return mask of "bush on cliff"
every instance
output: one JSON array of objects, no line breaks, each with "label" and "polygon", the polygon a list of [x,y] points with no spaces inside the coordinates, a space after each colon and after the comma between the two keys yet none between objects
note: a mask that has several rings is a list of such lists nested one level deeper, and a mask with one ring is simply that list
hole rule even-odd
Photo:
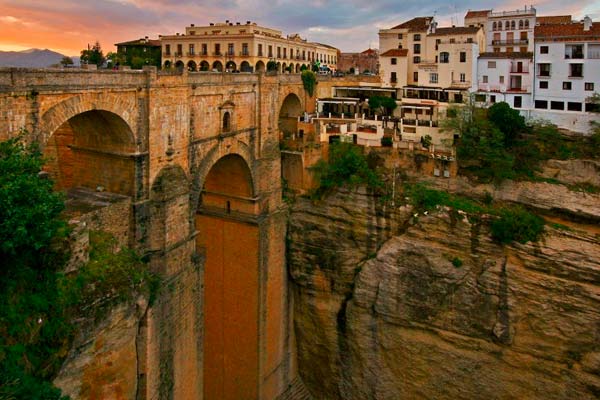
[{"label": "bush on cliff", "polygon": [[384,188],[383,182],[374,169],[370,166],[367,158],[363,153],[361,147],[355,145],[350,143],[343,143],[339,142],[330,144],[329,153],[329,161],[320,160],[311,169],[316,178],[319,180],[319,187],[313,192],[313,196],[319,198],[325,193],[336,187],[347,185],[353,186],[364,185],[375,190],[380,190]]},{"label": "bush on cliff", "polygon": [[530,241],[534,242],[538,241],[542,234],[544,229],[544,220],[540,217],[531,213],[520,206],[502,209],[499,213],[499,218],[495,220],[491,223],[491,233],[493,238],[499,242],[505,244],[515,241],[523,244]]}]

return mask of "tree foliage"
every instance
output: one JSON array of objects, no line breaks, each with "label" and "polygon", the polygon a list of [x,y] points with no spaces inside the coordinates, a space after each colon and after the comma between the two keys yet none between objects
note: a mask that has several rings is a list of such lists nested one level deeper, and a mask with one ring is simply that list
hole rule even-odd
[{"label": "tree foliage", "polygon": [[81,64],[94,64],[100,67],[105,63],[106,59],[103,53],[100,43],[97,40],[91,48],[85,49],[81,51]]},{"label": "tree foliage", "polygon": [[397,108],[397,104],[394,98],[384,96],[371,96],[369,99],[369,107],[371,110],[376,111],[386,116],[388,112],[392,112]]},{"label": "tree foliage", "polygon": [[314,95],[314,91],[316,86],[316,74],[313,72],[309,70],[305,70],[301,72],[301,77],[305,91],[312,97]]},{"label": "tree foliage", "polygon": [[277,63],[274,61],[272,60],[267,62],[266,68],[268,72],[276,72],[277,70]]},{"label": "tree foliage", "polygon": [[60,63],[61,65],[67,67],[65,66],[73,65],[74,63],[72,59],[73,58],[67,57],[69,56],[65,56],[61,59]]},{"label": "tree foliage", "polygon": [[524,131],[526,127],[524,117],[520,115],[519,111],[511,108],[506,102],[498,102],[489,107],[488,112],[488,119],[493,124],[503,133],[504,137],[505,145],[510,147],[515,141],[519,133]]},{"label": "tree foliage", "polygon": [[383,189],[383,182],[374,169],[370,166],[367,158],[363,153],[361,147],[355,145],[351,143],[343,143],[339,142],[330,144],[328,162],[321,160],[311,168],[319,182],[319,188],[313,193],[317,198],[334,188],[346,185],[354,186],[359,185],[365,185],[372,189],[379,190]]},{"label": "tree foliage", "polygon": [[544,229],[544,220],[540,217],[527,211],[521,207],[513,207],[501,210],[499,214],[499,218],[495,220],[491,223],[491,233],[493,238],[499,242],[505,244],[515,241],[523,244],[530,241],[535,242],[539,239]]}]

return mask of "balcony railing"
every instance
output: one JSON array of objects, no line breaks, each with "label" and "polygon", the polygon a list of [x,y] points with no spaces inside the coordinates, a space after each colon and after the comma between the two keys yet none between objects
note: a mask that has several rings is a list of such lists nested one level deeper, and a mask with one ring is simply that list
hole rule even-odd
[{"label": "balcony railing", "polygon": [[241,56],[250,56],[249,51],[242,51],[238,54]]},{"label": "balcony railing", "polygon": [[469,81],[452,80],[452,86],[455,87],[469,87],[471,86],[471,82]]},{"label": "balcony railing", "polygon": [[516,92],[518,93],[529,92],[529,87],[527,86],[515,86],[507,88],[507,92]]},{"label": "balcony railing", "polygon": [[163,55],[163,57],[171,57],[171,53],[169,52],[164,52]]},{"label": "balcony railing", "polygon": [[502,46],[506,45],[509,46],[522,45],[526,45],[529,43],[529,39],[514,39],[512,40],[492,40],[492,45],[497,45]]},{"label": "balcony railing", "polygon": [[222,56],[222,53],[220,51],[216,51],[211,54],[214,56]]},{"label": "balcony railing", "polygon": [[174,55],[174,57],[182,57],[182,53],[178,52],[175,52]]},{"label": "balcony railing", "polygon": [[489,17],[506,17],[510,16],[527,15],[535,15],[537,10],[533,7],[532,7],[528,9],[511,11],[493,12],[489,13]]},{"label": "balcony railing", "polygon": [[502,91],[502,87],[500,85],[480,84],[478,85],[478,89],[479,91],[492,92],[500,92]]},{"label": "balcony railing", "polygon": [[565,55],[565,59],[583,59],[584,57],[584,56],[583,52],[576,52],[572,53],[566,53]]},{"label": "balcony railing", "polygon": [[517,66],[511,66],[510,71],[510,73],[518,74],[521,73],[525,73],[523,74],[529,73],[529,69],[526,67],[520,67],[520,68]]},{"label": "balcony railing", "polygon": [[192,57],[196,55],[196,53],[194,52],[187,52],[187,54],[185,54],[189,57]]}]

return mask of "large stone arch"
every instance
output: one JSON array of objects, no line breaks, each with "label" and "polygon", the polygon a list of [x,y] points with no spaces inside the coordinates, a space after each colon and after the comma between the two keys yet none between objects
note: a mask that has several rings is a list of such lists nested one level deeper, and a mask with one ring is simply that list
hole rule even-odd
[{"label": "large stone arch", "polygon": [[227,155],[236,154],[244,159],[250,169],[253,187],[253,192],[257,195],[259,194],[257,177],[255,176],[254,165],[254,156],[251,147],[244,142],[234,137],[224,139],[222,142],[216,145],[207,152],[197,166],[193,175],[192,188],[190,195],[190,203],[191,207],[190,211],[192,220],[195,213],[200,205],[202,191],[208,174],[217,161]]},{"label": "large stone arch", "polygon": [[289,91],[284,97],[279,108],[278,119],[278,126],[280,134],[285,138],[295,135],[298,127],[298,118],[303,114],[304,110],[301,97],[293,91]]},{"label": "large stone arch", "polygon": [[118,116],[127,124],[133,135],[131,139],[134,143],[143,142],[137,136],[137,105],[134,98],[129,98],[128,96],[108,94],[93,94],[91,95],[80,95],[71,97],[51,107],[41,116],[37,134],[37,139],[41,147],[44,147],[49,137],[64,123],[77,115],[96,110],[109,112]]}]

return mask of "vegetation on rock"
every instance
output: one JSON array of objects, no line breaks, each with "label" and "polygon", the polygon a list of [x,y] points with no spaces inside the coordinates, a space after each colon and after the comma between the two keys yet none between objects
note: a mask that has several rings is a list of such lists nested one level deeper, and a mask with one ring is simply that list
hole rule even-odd
[{"label": "vegetation on rock", "polygon": [[312,97],[313,96],[316,85],[316,74],[313,72],[309,70],[305,70],[301,72],[301,77],[303,84],[303,86],[308,95]]}]

